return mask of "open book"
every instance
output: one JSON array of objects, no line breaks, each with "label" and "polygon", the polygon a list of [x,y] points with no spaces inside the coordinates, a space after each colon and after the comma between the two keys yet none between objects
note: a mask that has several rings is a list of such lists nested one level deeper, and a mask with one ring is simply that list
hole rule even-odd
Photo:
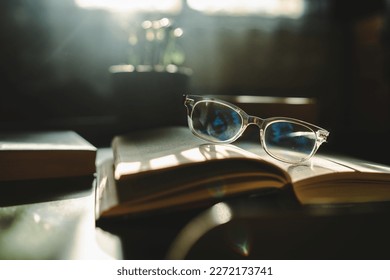
[{"label": "open book", "polygon": [[390,167],[346,158],[317,155],[304,164],[296,165],[287,164],[273,159],[264,152],[259,143],[242,143],[240,147],[232,144],[210,144],[198,139],[185,127],[170,127],[118,136],[112,140],[113,157],[98,167],[97,202],[97,216],[109,217],[153,211],[178,207],[184,207],[204,201],[217,201],[234,195],[292,188],[299,202],[303,204],[322,204],[390,201]]}]

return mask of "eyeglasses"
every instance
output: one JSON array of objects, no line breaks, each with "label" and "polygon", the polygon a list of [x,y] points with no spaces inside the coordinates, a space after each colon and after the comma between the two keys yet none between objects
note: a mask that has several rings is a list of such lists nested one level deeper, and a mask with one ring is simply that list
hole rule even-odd
[{"label": "eyeglasses", "polygon": [[276,117],[264,119],[255,116],[251,116],[238,107],[230,103],[218,99],[192,95],[184,95],[184,104],[187,109],[189,127],[193,134],[200,138],[213,143],[230,143],[238,139],[249,125],[254,124],[260,128],[260,142],[267,154],[276,159],[288,163],[295,164],[303,162],[311,158],[316,152],[322,143],[326,141],[329,131],[309,123],[296,119],[284,117]]}]

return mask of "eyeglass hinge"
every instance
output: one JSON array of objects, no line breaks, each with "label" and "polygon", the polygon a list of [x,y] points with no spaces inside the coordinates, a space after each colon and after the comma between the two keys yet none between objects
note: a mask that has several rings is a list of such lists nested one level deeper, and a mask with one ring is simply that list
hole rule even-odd
[{"label": "eyeglass hinge", "polygon": [[326,142],[327,138],[329,134],[329,132],[324,130],[318,130],[316,133],[317,139],[318,139],[322,142]]},{"label": "eyeglass hinge", "polygon": [[184,105],[189,105],[193,104],[195,100],[191,98],[188,97],[188,95],[183,95],[184,103]]}]

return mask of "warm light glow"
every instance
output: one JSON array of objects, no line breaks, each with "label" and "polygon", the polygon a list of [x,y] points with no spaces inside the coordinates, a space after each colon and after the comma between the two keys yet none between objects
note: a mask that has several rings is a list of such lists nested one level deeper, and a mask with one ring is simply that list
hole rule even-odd
[{"label": "warm light glow", "polygon": [[141,169],[141,162],[124,162],[118,164],[115,169],[115,179],[120,179],[120,177],[124,174],[133,174],[139,172]]},{"label": "warm light glow", "polygon": [[182,156],[187,158],[194,162],[204,161],[208,159],[219,159],[228,158],[229,156],[229,152],[227,151],[231,151],[225,146],[221,145],[202,145],[202,146],[181,152]]},{"label": "warm light glow", "polygon": [[199,162],[207,160],[218,159],[233,158],[235,157],[240,158],[245,157],[249,158],[253,157],[257,158],[257,156],[251,153],[232,145],[226,144],[227,145],[219,144],[218,145],[212,144],[206,144],[198,147],[186,150],[180,153],[180,155],[186,158],[192,162]]},{"label": "warm light glow", "polygon": [[218,98],[225,99],[233,103],[263,104],[279,104],[302,105],[307,105],[316,104],[316,99],[314,98],[300,97],[285,97],[263,96],[242,95],[232,96],[223,96],[219,97],[218,95],[214,96]]},{"label": "warm light glow", "polygon": [[157,158],[150,160],[150,166],[152,169],[156,169],[165,168],[177,165],[179,164],[179,162],[175,155],[169,155],[163,157]]},{"label": "warm light glow", "polygon": [[211,1],[207,0],[188,0],[188,5],[194,9],[205,13],[214,14],[226,14],[237,15],[260,14],[276,17],[277,16],[283,16],[293,18],[298,18],[303,15],[305,8],[305,0],[215,0]]},{"label": "warm light glow", "polygon": [[132,65],[114,65],[109,67],[109,72],[112,73],[129,72],[133,72],[135,71],[135,67]]},{"label": "warm light glow", "polygon": [[178,13],[181,9],[181,0],[109,0],[111,1],[103,0],[75,0],[76,5],[82,8],[91,9],[103,9],[108,10],[114,12],[149,12],[154,11],[172,13]]},{"label": "warm light glow", "polygon": [[188,159],[192,162],[204,161],[205,160],[205,156],[200,152],[199,148],[193,148],[184,151],[180,153],[182,156]]}]

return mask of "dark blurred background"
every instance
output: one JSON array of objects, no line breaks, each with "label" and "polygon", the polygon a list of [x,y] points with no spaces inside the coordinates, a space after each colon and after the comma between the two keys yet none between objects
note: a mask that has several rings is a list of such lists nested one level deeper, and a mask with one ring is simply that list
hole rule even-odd
[{"label": "dark blurred background", "polygon": [[[389,66],[390,34],[388,18],[388,3],[384,0],[351,1],[347,0],[268,0],[228,1],[231,6],[225,1],[166,0],[162,1],[143,0],[113,1],[85,0],[3,0],[0,9],[0,130],[50,129],[74,129],[98,146],[108,145],[112,135],[131,129],[120,117],[126,116],[141,124],[144,118],[131,115],[135,105],[148,111],[148,101],[157,100],[154,104],[173,112],[168,94],[180,96],[186,91],[196,94],[271,96],[278,97],[307,97],[316,99],[318,105],[317,124],[331,131],[331,137],[323,149],[390,164],[389,151],[390,121]],[[141,38],[138,32],[146,21],[154,21],[167,17],[181,33],[175,39],[175,48],[171,64],[186,70],[177,72],[175,68],[164,72],[169,78],[140,75],[133,71],[131,83],[120,85],[129,95],[121,101],[113,83],[114,73],[108,71],[112,65],[154,63],[142,61],[148,46],[140,46]],[[186,117],[178,112],[163,125],[182,121]],[[163,115],[165,110],[151,110],[149,122],[160,119],[153,112]],[[137,91],[138,98],[132,99],[132,90]],[[164,92],[156,97],[154,91]],[[162,78],[166,83],[157,83]],[[262,117],[261,112],[254,113]]]}]

